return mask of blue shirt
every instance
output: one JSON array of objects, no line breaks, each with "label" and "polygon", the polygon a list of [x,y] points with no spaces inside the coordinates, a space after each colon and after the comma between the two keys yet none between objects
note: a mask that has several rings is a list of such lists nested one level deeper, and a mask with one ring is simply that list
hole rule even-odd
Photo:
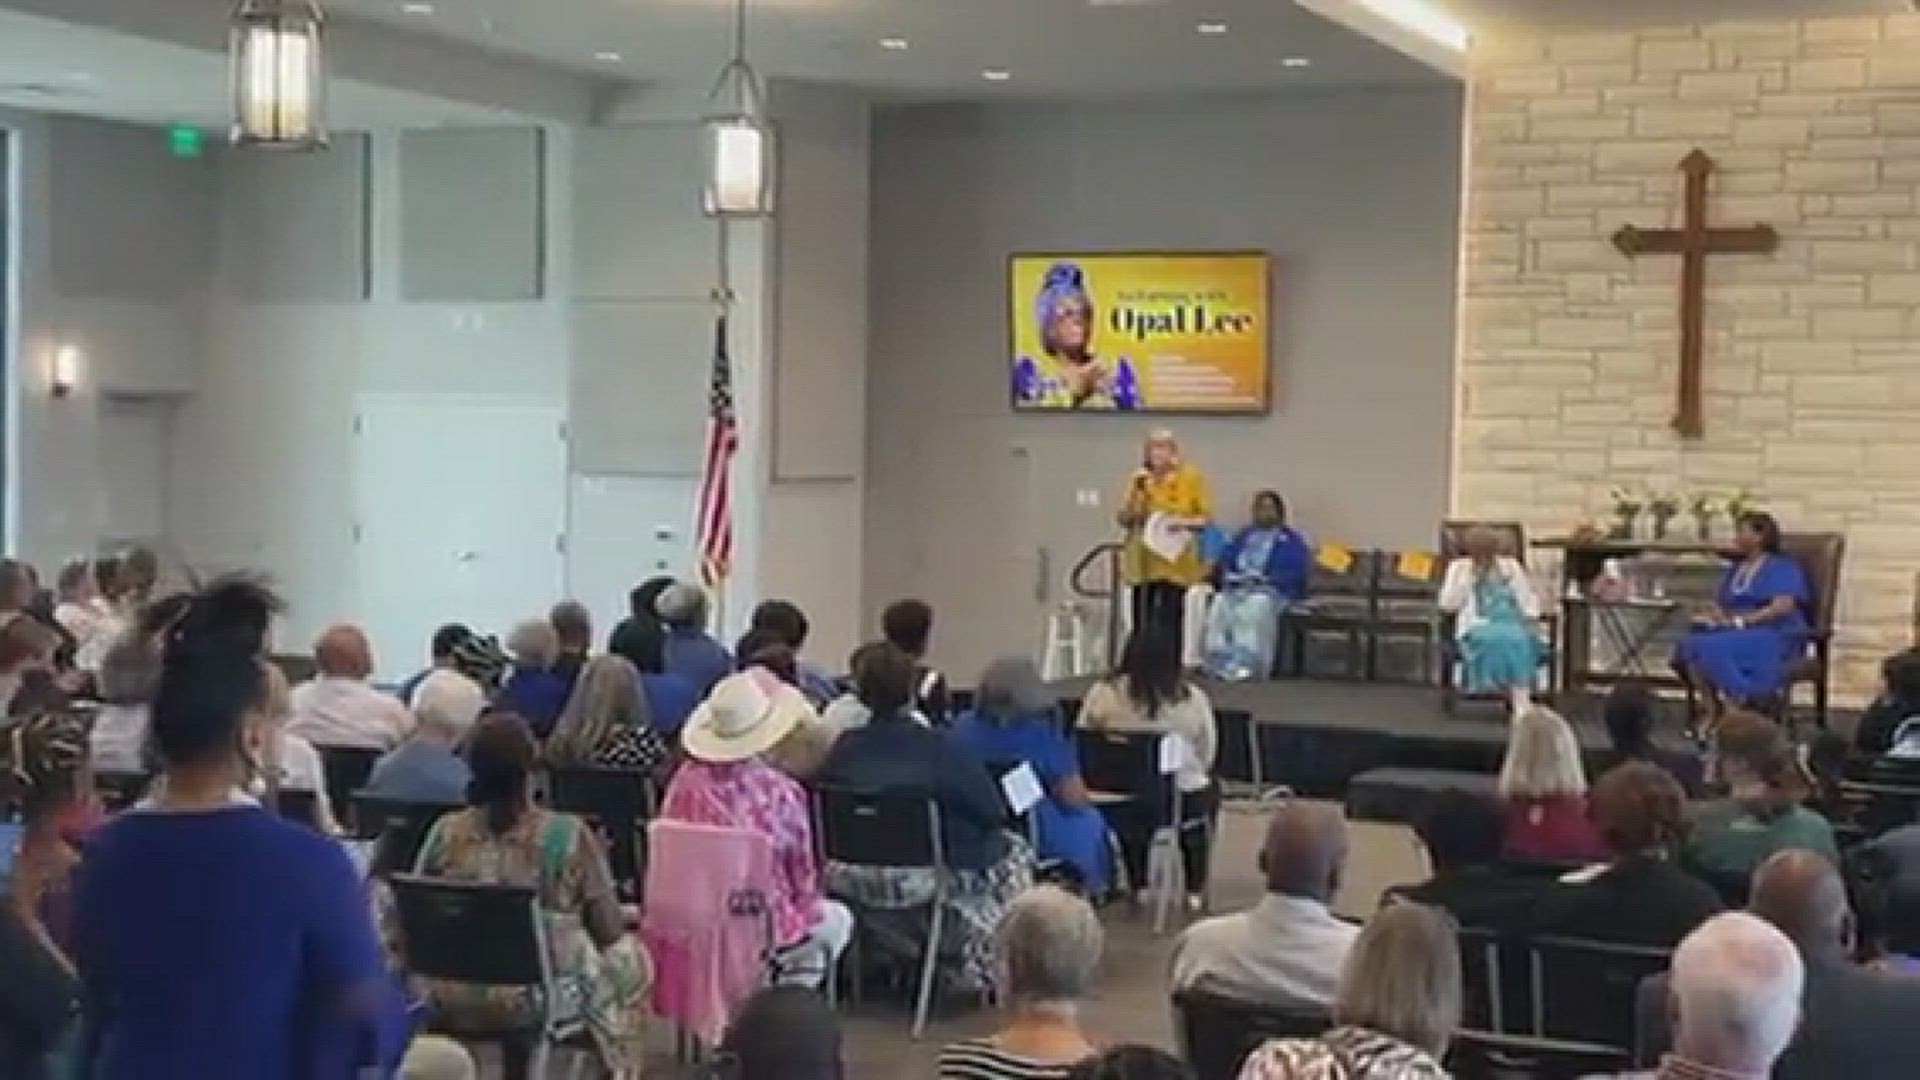
[{"label": "blue shirt", "polygon": [[664,735],[673,735],[679,732],[704,696],[696,691],[694,684],[682,675],[642,673],[640,677],[642,691],[647,702],[654,729]]},{"label": "blue shirt", "polygon": [[1006,842],[1002,831],[1008,823],[1004,800],[983,761],[949,734],[902,716],[876,719],[839,735],[817,780],[822,783],[869,791],[932,796],[940,808],[944,849],[950,867],[981,871],[997,863],[1005,854]]},{"label": "blue shirt", "polygon": [[395,801],[457,805],[465,805],[471,774],[467,762],[450,748],[410,739],[380,759],[370,773],[363,789],[367,795]]},{"label": "blue shirt", "polygon": [[526,720],[536,736],[543,739],[550,734],[565,708],[573,690],[573,681],[558,669],[516,668],[503,686],[497,704],[516,713]]},{"label": "blue shirt", "polygon": [[1045,713],[1007,719],[997,722],[974,710],[962,715],[953,728],[954,739],[984,762],[1024,762],[1032,767],[1050,797],[1061,782],[1080,774],[1077,753],[1054,717]]},{"label": "blue shirt", "polygon": [[75,890],[74,953],[93,1011],[94,1080],[349,1080],[356,1064],[379,1061],[379,1030],[393,1001],[367,892],[345,852],[335,842],[250,803],[192,814],[138,811],[122,815],[99,831],[79,869]]},{"label": "blue shirt", "polygon": [[688,680],[696,690],[698,699],[704,700],[714,685],[734,672],[735,664],[731,653],[714,638],[700,630],[674,629],[669,631],[664,648],[664,673],[678,675]]}]

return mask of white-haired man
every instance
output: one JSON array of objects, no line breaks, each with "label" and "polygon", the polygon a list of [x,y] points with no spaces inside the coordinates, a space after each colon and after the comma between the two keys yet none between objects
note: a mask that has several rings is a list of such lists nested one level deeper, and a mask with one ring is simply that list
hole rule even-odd
[{"label": "white-haired man", "polygon": [[485,695],[477,684],[456,672],[437,672],[422,684],[413,710],[417,723],[407,740],[376,763],[363,788],[367,795],[397,801],[449,805],[464,804],[471,775],[468,765],[457,750],[485,707]]},{"label": "white-haired man", "polygon": [[1798,951],[1788,936],[1761,918],[1740,911],[1716,915],[1684,939],[1674,954],[1670,975],[1671,997],[1676,1027],[1673,1051],[1663,1058],[1658,1071],[1643,1075],[1658,1080],[1766,1080],[1794,1036],[1800,1020],[1804,967]]}]

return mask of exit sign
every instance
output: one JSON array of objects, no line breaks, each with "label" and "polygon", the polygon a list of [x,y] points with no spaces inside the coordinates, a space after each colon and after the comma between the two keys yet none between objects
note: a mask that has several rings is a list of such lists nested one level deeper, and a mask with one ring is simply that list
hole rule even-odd
[{"label": "exit sign", "polygon": [[204,147],[204,134],[199,128],[186,125],[174,125],[168,129],[168,142],[173,155],[180,158],[196,158],[202,155]]}]

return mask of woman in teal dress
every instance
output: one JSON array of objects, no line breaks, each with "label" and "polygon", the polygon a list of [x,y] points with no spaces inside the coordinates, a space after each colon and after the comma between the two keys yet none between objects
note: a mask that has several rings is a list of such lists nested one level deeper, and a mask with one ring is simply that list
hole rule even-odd
[{"label": "woman in teal dress", "polygon": [[1463,666],[1463,682],[1470,693],[1506,693],[1516,716],[1531,706],[1531,693],[1547,651],[1539,633],[1540,604],[1524,567],[1513,557],[1502,554],[1499,535],[1488,528],[1474,528],[1465,538],[1466,555],[1450,564],[1440,592],[1439,607],[1457,618],[1456,632]]},{"label": "woman in teal dress", "polygon": [[1091,895],[1103,896],[1112,877],[1106,818],[1090,802],[1075,750],[1064,731],[1054,695],[1048,692],[1032,661],[1024,656],[1006,656],[993,661],[982,675],[977,686],[977,707],[957,720],[953,730],[955,740],[989,765],[1022,763],[1031,767],[1045,796],[1032,809],[1039,857],[1064,861],[1073,867]]},{"label": "woman in teal dress", "polygon": [[1813,597],[1805,571],[1795,559],[1781,553],[1781,533],[1776,521],[1770,514],[1755,512],[1742,515],[1735,541],[1741,560],[1726,573],[1714,603],[1697,616],[1694,627],[1675,649],[1674,664],[1683,677],[1707,692],[1710,717],[1717,719],[1730,704],[1751,705],[1773,698],[1784,689],[1791,662],[1806,653],[1810,630],[1807,614]]}]

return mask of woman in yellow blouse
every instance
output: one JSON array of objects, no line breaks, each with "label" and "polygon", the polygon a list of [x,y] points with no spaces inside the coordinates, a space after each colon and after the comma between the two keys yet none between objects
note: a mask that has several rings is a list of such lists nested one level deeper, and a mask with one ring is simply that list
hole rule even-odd
[{"label": "woman in yellow blouse", "polygon": [[[1154,430],[1145,443],[1143,466],[1134,473],[1117,517],[1127,534],[1122,571],[1132,590],[1133,627],[1136,631],[1152,625],[1163,629],[1178,642],[1183,628],[1186,590],[1206,579],[1207,569],[1198,543],[1199,533],[1211,521],[1211,502],[1208,483],[1199,470],[1185,462],[1171,430]],[[1150,524],[1164,514],[1164,524],[1177,529],[1182,545],[1172,558],[1152,549],[1147,540]]]}]

